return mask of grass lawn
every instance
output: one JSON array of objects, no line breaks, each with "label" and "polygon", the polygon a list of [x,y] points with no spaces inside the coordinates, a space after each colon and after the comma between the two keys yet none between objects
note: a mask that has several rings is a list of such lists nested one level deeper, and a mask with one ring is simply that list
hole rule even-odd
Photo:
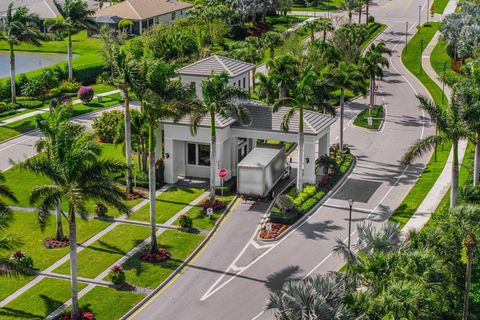
[{"label": "grass lawn", "polygon": [[93,88],[95,94],[99,94],[111,91],[116,90],[116,87],[107,84],[97,83],[99,84],[88,85],[92,88]]},{"label": "grass lawn", "polygon": [[437,104],[445,106],[446,102],[442,104],[442,91],[438,86],[425,72],[421,66],[421,60],[422,52],[420,52],[422,41],[423,39],[423,51],[437,31],[438,31],[439,23],[430,23],[431,26],[423,26],[408,43],[408,48],[404,49],[402,53],[402,61],[409,71],[422,82],[430,93]]},{"label": "grass lawn", "polygon": [[[84,30],[72,36],[73,42],[73,54],[79,57],[73,58],[73,64],[74,68],[90,65],[97,65],[104,64],[103,59],[99,52],[103,45],[101,39],[92,38],[88,37],[86,31]],[[66,39],[62,41],[51,41],[43,42],[41,46],[38,47],[30,44],[23,43],[15,47],[16,51],[42,52],[61,53],[67,53],[68,49],[68,42]],[[6,41],[0,41],[0,50],[8,51],[9,49],[8,45]],[[27,75],[32,76],[41,73],[45,68],[26,73]],[[66,61],[47,67],[52,68],[57,65],[63,66],[67,64]]]},{"label": "grass lawn", "polygon": [[126,279],[127,283],[138,285],[143,287],[154,288],[167,278],[191,253],[201,242],[206,236],[202,234],[195,234],[174,230],[167,230],[158,237],[158,242],[160,246],[168,249],[172,254],[172,258],[165,262],[156,264],[143,262],[135,255],[123,265],[126,275]]},{"label": "grass lawn", "polygon": [[[35,116],[32,116],[0,127],[0,142],[19,135],[26,132],[36,129],[35,120]],[[115,94],[104,98],[102,103],[98,103],[95,98],[88,106],[81,104],[74,104],[72,116],[78,116],[86,113],[104,108],[113,106],[120,103],[121,99],[119,94]]]},{"label": "grass lawn", "polygon": [[[193,228],[199,229],[208,230],[212,229],[218,219],[225,210],[215,210],[211,218],[208,217],[204,209],[198,206],[193,206],[186,214],[193,219]],[[225,197],[224,195],[223,200],[226,204],[227,207],[233,199],[235,195],[230,195]],[[174,223],[174,225],[180,226],[178,218]],[[222,199],[221,196],[218,196],[217,199]]]},{"label": "grass lawn", "polygon": [[[434,0],[433,4],[430,6],[435,8],[434,12],[439,14],[443,14],[444,11],[449,1],[450,0]],[[430,10],[429,12],[431,12]]]},{"label": "grass lawn", "polygon": [[[354,125],[365,128],[370,129],[379,129],[384,118],[384,110],[383,106],[379,105],[375,105],[370,112],[369,112],[368,108],[361,111],[355,119],[353,123]],[[372,126],[368,126],[368,117],[372,117]]]},{"label": "grass lawn", "polygon": [[[78,273],[80,277],[94,278],[106,269],[112,264],[141,242],[147,238],[149,234],[149,227],[123,224],[116,227],[91,245],[86,248],[78,254]],[[62,274],[69,274],[70,261],[68,261],[53,271]]]},{"label": "grass lawn", "polygon": [[97,320],[111,320],[118,319],[136,305],[139,301],[145,297],[144,295],[125,291],[114,290],[113,288],[97,286],[90,291],[86,295],[79,299],[79,305],[82,310],[88,310],[93,312]]},{"label": "grass lawn", "polygon": [[[13,319],[43,319],[70,298],[70,282],[65,280],[46,278],[2,308],[0,308],[0,317],[2,320]],[[79,283],[79,290],[85,287],[85,284]]]},{"label": "grass lawn", "polygon": [[319,4],[317,8],[309,7],[302,6],[294,3],[292,9],[291,7],[291,11],[305,11],[309,12],[320,11],[334,11],[339,10],[340,6],[343,2],[343,0],[331,0],[327,1],[323,1]]},{"label": "grass lawn", "polygon": [[444,72],[445,70],[445,75],[446,83],[449,84],[455,83],[463,78],[463,76],[454,71],[451,66],[451,59],[447,52],[447,44],[445,40],[440,40],[435,47],[431,55],[430,59],[432,66],[437,74],[443,77]]},{"label": "grass lawn", "polygon": [[[156,217],[157,223],[164,223],[167,221],[191,202],[202,194],[205,190],[196,188],[184,187],[172,187],[156,198]],[[147,204],[128,218],[132,220],[149,221],[149,208],[150,204]]]}]

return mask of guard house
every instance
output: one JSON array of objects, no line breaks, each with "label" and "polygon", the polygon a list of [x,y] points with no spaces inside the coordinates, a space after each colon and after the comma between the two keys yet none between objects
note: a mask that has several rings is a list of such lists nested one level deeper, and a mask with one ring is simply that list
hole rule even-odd
[{"label": "guard house", "polygon": [[[258,140],[276,140],[290,142],[298,142],[298,116],[293,117],[290,123],[289,132],[282,132],[281,127],[284,115],[288,112],[289,108],[282,108],[276,113],[272,113],[272,108],[257,101],[248,100],[237,102],[249,112],[252,120],[250,124],[242,124],[233,115],[229,117],[216,116],[217,140],[217,158],[214,164],[216,170],[223,168],[227,169],[226,181],[237,174],[237,165],[256,145]],[[196,135],[192,136],[190,129],[191,118],[187,116],[176,123],[172,121],[164,121],[158,129],[164,131],[164,141],[162,146],[160,142],[158,148],[163,148],[165,163],[165,182],[174,183],[180,178],[187,177],[208,179],[211,165],[210,160],[210,117],[204,117],[201,122]],[[212,56],[178,70],[177,74],[184,84],[194,86],[198,97],[201,98],[201,81],[213,73],[219,73],[224,71],[229,74],[231,85],[239,86],[246,90],[250,90],[251,73],[256,67],[251,64],[219,56]],[[315,160],[328,153],[330,137],[330,125],[335,122],[335,117],[311,111],[304,111],[305,142],[304,147],[305,155],[304,178],[305,183],[316,183],[316,175]],[[216,185],[220,185],[220,179],[217,175]]]}]

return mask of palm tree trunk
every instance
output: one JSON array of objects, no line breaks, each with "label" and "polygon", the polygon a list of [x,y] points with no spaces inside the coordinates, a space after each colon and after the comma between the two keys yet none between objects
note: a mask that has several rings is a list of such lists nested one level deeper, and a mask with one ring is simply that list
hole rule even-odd
[{"label": "palm tree trunk", "polygon": [[69,29],[68,34],[68,79],[71,80],[73,79],[73,71],[72,52],[72,43],[71,32]]},{"label": "palm tree trunk", "polygon": [[273,60],[275,56],[275,50],[273,46],[271,47],[270,48],[270,59]]},{"label": "palm tree trunk", "polygon": [[216,113],[212,112],[210,113],[211,119],[211,128],[210,159],[210,204],[213,204],[215,201],[215,187],[216,183],[215,182],[217,169],[216,171],[216,135],[215,118],[215,114]]},{"label": "palm tree trunk", "polygon": [[351,10],[349,10],[348,14],[349,20],[349,24],[353,23],[352,22],[352,18],[353,14]]},{"label": "palm tree trunk", "polygon": [[328,30],[323,30],[323,41],[326,41],[327,31]]},{"label": "palm tree trunk", "polygon": [[58,198],[57,200],[56,203],[56,240],[61,241],[64,239],[64,235],[62,225],[62,219],[61,202]]},{"label": "palm tree trunk", "polygon": [[476,187],[478,186],[480,171],[479,173],[480,167],[480,132],[477,132],[476,135],[475,154],[474,166],[473,179],[473,186]]},{"label": "palm tree trunk", "polygon": [[124,107],[125,115],[125,142],[126,162],[127,166],[126,177],[126,190],[127,194],[132,194],[132,178],[131,161],[132,157],[131,134],[131,117],[129,107],[129,95],[128,91],[124,91],[125,95],[125,103]]},{"label": "palm tree trunk", "polygon": [[375,95],[375,81],[374,77],[371,77],[370,82],[370,105],[372,109],[374,107],[375,99],[374,101]]},{"label": "palm tree trunk", "polygon": [[77,258],[77,250],[76,227],[76,219],[75,212],[72,206],[70,204],[69,213],[69,233],[70,239],[69,243],[70,247],[70,264],[71,286],[71,296],[72,304],[71,319],[79,319],[80,317],[78,298]]},{"label": "palm tree trunk", "polygon": [[467,260],[466,273],[465,286],[464,297],[463,316],[463,320],[467,320],[468,319],[469,309],[469,297],[471,280],[472,266],[472,249],[468,248],[467,249]]},{"label": "palm tree trunk", "polygon": [[453,144],[453,152],[452,171],[451,192],[450,207],[453,208],[455,207],[457,202],[458,184],[458,141],[454,141]]},{"label": "palm tree trunk", "polygon": [[342,86],[341,90],[340,101],[340,136],[339,134],[340,139],[339,148],[340,146],[340,151],[343,152],[343,136],[344,118],[344,89]]},{"label": "palm tree trunk", "polygon": [[11,101],[12,103],[16,103],[16,82],[15,59],[15,55],[13,47],[13,45],[10,45],[10,70],[11,90]]},{"label": "palm tree trunk", "polygon": [[368,26],[369,11],[369,1],[370,0],[366,1],[366,23]]},{"label": "palm tree trunk", "polygon": [[151,229],[150,232],[151,242],[150,249],[151,253],[155,253],[158,249],[158,245],[156,237],[156,189],[155,158],[155,136],[153,124],[150,124],[149,127],[149,189],[150,211],[150,225]]},{"label": "palm tree trunk", "polygon": [[304,156],[304,142],[303,121],[303,108],[300,108],[299,121],[298,143],[298,166],[297,179],[297,183],[296,187],[298,192],[301,192],[303,189],[303,178]]},{"label": "palm tree trunk", "polygon": [[362,6],[360,6],[359,9],[359,18],[358,23],[361,24],[362,10]]}]

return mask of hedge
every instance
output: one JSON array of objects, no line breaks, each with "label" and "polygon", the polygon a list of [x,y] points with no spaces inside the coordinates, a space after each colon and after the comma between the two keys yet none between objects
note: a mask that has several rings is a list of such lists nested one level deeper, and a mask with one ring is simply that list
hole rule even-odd
[{"label": "hedge", "polygon": [[75,68],[74,67],[73,73],[74,79],[82,83],[83,85],[87,85],[95,83],[98,77],[102,73],[104,66],[103,64],[93,64],[91,65],[87,65]]},{"label": "hedge", "polygon": [[299,219],[301,215],[300,216],[299,212],[294,209],[290,211],[283,213],[276,207],[274,207],[271,212],[270,215],[270,220],[274,223],[278,223],[290,225],[294,223]]}]

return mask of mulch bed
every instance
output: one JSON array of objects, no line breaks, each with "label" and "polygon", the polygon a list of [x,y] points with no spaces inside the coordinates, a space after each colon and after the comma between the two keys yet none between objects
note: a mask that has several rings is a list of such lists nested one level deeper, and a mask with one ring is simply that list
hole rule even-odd
[{"label": "mulch bed", "polygon": [[[93,312],[87,311],[79,310],[81,315],[78,319],[77,317],[76,320],[96,320],[95,316],[94,316]],[[71,320],[71,311],[67,311],[59,317],[58,320]]]},{"label": "mulch bed", "polygon": [[57,239],[53,237],[49,237],[44,240],[44,245],[47,249],[51,249],[67,247],[69,244],[69,238],[65,236],[63,240],[57,240]]},{"label": "mulch bed", "polygon": [[142,261],[153,263],[159,263],[164,262],[170,259],[172,255],[171,254],[167,249],[161,248],[160,248],[154,253],[151,252],[150,248],[145,248],[140,252],[139,256]]}]

